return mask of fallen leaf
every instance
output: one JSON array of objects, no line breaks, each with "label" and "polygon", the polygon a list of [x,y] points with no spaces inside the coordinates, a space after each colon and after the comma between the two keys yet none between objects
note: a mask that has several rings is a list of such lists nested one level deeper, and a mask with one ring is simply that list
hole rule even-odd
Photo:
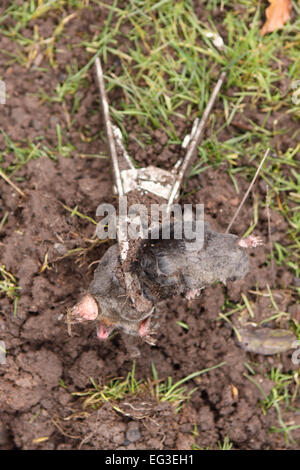
[{"label": "fallen leaf", "polygon": [[286,22],[290,19],[290,13],[292,5],[290,0],[269,0],[270,6],[266,10],[266,22],[261,30],[261,34],[264,35],[269,32],[273,32],[277,29],[281,29]]}]

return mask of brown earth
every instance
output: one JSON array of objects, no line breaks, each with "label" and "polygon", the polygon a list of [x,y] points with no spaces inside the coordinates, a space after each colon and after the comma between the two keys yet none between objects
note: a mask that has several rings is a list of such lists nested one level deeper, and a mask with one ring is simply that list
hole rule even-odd
[{"label": "brown earth", "polygon": [[[0,366],[0,406],[1,412],[0,447],[7,449],[189,449],[195,443],[202,447],[213,447],[228,435],[235,449],[256,449],[295,448],[296,444],[285,442],[281,434],[269,434],[270,426],[278,427],[278,417],[273,407],[264,415],[258,403],[262,396],[260,390],[244,375],[248,372],[244,364],[254,362],[259,373],[255,378],[267,395],[273,385],[264,373],[272,367],[279,367],[283,372],[293,369],[290,353],[267,357],[246,353],[236,345],[232,330],[217,318],[226,299],[234,303],[241,302],[241,293],[266,288],[271,276],[265,246],[251,252],[252,269],[245,280],[207,288],[199,299],[188,303],[182,298],[176,297],[165,304],[159,311],[160,325],[157,347],[140,344],[141,356],[136,363],[136,378],[152,377],[151,366],[152,361],[160,378],[172,376],[174,381],[225,361],[225,365],[188,384],[188,389],[199,386],[188,402],[177,415],[169,403],[159,403],[149,395],[127,398],[117,405],[125,412],[116,412],[108,402],[97,411],[89,409],[83,414],[80,400],[70,393],[81,391],[90,385],[90,376],[96,381],[114,377],[126,376],[132,367],[121,337],[117,335],[102,344],[97,339],[94,325],[76,325],[69,337],[66,319],[67,308],[73,306],[89,285],[95,265],[107,248],[107,244],[95,244],[94,225],[88,221],[73,215],[64,206],[75,208],[94,219],[97,206],[102,202],[115,202],[108,160],[85,156],[105,151],[105,145],[98,132],[102,129],[97,92],[92,73],[88,75],[89,86],[76,114],[73,126],[68,128],[68,114],[59,103],[42,102],[31,94],[42,88],[50,93],[65,75],[65,63],[75,56],[82,67],[88,59],[78,47],[70,54],[63,41],[74,41],[84,31],[92,31],[103,21],[104,15],[100,7],[98,12],[83,9],[80,21],[66,26],[67,35],[59,42],[58,69],[49,68],[47,74],[35,67],[28,70],[14,62],[7,67],[7,56],[1,57],[0,74],[7,82],[8,103],[1,109],[0,126],[13,141],[32,141],[39,136],[45,136],[40,145],[55,149],[57,144],[56,124],[61,124],[64,138],[75,146],[70,158],[40,158],[20,167],[14,180],[26,196],[22,197],[9,185],[0,178],[0,221],[8,211],[8,220],[0,233],[0,258],[7,271],[13,274],[22,289],[15,316],[13,300],[0,295],[0,339],[4,339],[7,350],[7,363]],[[207,171],[187,181],[185,202],[204,203],[207,218],[215,229],[224,232],[240,200],[224,167]],[[166,147],[166,133],[156,130],[152,133],[155,143],[136,158],[142,163],[158,162],[165,168],[170,167],[182,152],[179,146]],[[275,268],[275,287],[278,307],[288,312],[296,302],[288,288],[294,277],[286,268]],[[273,241],[286,244],[287,225],[279,213],[271,211]],[[231,232],[242,235],[249,225],[249,214],[253,212],[253,197],[250,196]],[[254,303],[256,320],[269,317],[270,305],[253,294],[247,294]],[[256,234],[267,240],[267,215],[261,209]],[[40,29],[46,36],[53,26],[51,18],[38,20]],[[300,425],[300,414],[283,414],[284,421]],[[1,49],[12,51],[17,46],[5,37],[1,37]],[[252,193],[265,200],[265,185],[260,181]],[[6,152],[3,167],[7,168],[14,163],[13,151]],[[185,122],[173,120],[179,135],[186,133]],[[249,184],[237,175],[237,179],[242,195]],[[90,142],[82,138],[82,132],[96,138]],[[0,149],[5,150],[5,137],[0,134]],[[292,434],[297,443],[300,439],[299,429]],[[177,322],[184,322],[190,327],[186,332]],[[85,249],[67,257],[68,250]],[[133,154],[135,144],[131,143],[128,150]],[[132,410],[140,408],[143,412],[135,414]],[[227,137],[234,131],[228,128]],[[197,425],[197,435],[192,435]]]}]

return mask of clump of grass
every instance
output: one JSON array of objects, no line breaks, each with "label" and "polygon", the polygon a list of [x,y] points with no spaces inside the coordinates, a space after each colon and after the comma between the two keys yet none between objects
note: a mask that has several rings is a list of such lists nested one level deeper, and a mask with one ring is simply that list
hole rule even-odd
[{"label": "clump of grass", "polygon": [[[283,401],[287,407],[294,403],[298,395],[299,385],[299,371],[295,371],[288,373],[284,373],[278,368],[272,368],[269,377],[275,384],[268,397],[264,402],[264,406],[268,409],[273,405],[275,401]],[[293,395],[290,394],[290,385],[295,382],[296,386]]]},{"label": "clump of grass", "polygon": [[223,366],[226,362],[223,362],[215,366],[195,372],[184,378],[174,383],[172,377],[168,377],[167,380],[159,380],[157,372],[154,363],[152,363],[152,371],[154,382],[150,383],[150,388],[152,395],[156,397],[157,400],[163,402],[167,401],[174,404],[177,413],[182,407],[183,403],[189,400],[191,396],[197,389],[197,387],[188,392],[183,384],[203,374],[215,369]]},{"label": "clump of grass", "polygon": [[[57,158],[57,153],[55,149],[51,149],[43,143],[44,137],[37,138],[33,141],[23,142],[14,142],[2,129],[1,132],[4,138],[5,146],[4,150],[0,152],[0,166],[5,160],[6,156],[10,154],[14,155],[14,159],[12,163],[6,168],[6,172],[11,174],[18,171],[22,166],[27,164],[29,161],[43,157],[47,157],[56,160]],[[21,179],[16,177],[16,181]]]},{"label": "clump of grass", "polygon": [[[287,443],[290,441],[295,444],[295,442],[290,431],[300,428],[300,425],[290,425],[283,420],[280,404],[282,404],[285,411],[300,411],[294,406],[295,401],[298,396],[299,386],[299,371],[295,371],[288,373],[284,373],[278,368],[272,368],[269,377],[275,384],[268,396],[267,396],[260,402],[263,412],[265,412],[273,407],[275,408],[278,416],[279,427],[272,426],[270,430],[272,432],[282,433]],[[291,385],[295,383],[295,388],[293,394],[291,394]]]},{"label": "clump of grass", "polygon": [[230,440],[229,436],[227,435],[226,435],[223,441],[218,441],[218,446],[220,450],[231,450],[233,445],[233,444]]},{"label": "clump of grass", "polygon": [[5,296],[6,294],[8,298],[14,298],[17,294],[20,289],[20,287],[18,287],[16,278],[10,273],[7,271],[4,265],[0,265],[0,273],[1,277],[0,284],[0,292],[5,293]]},{"label": "clump of grass", "polygon": [[83,409],[90,407],[93,409],[98,409],[106,402],[116,403],[124,398],[125,396],[137,394],[141,391],[142,381],[137,381],[135,377],[135,361],[131,370],[125,379],[121,378],[115,378],[110,380],[106,383],[96,383],[93,378],[89,378],[93,386],[83,392],[76,392],[72,394],[76,396],[85,397],[83,403]]},{"label": "clump of grass", "polygon": [[160,402],[169,402],[174,406],[175,412],[179,412],[185,402],[189,400],[191,396],[197,389],[197,387],[188,392],[186,388],[183,384],[201,375],[224,365],[224,362],[210,368],[195,372],[173,384],[173,378],[169,376],[166,380],[158,378],[157,372],[153,362],[152,365],[153,380],[149,379],[145,380],[137,380],[135,377],[135,363],[134,361],[132,369],[128,374],[126,378],[115,378],[103,383],[97,383],[91,378],[92,387],[82,392],[74,392],[73,395],[83,397],[83,409],[90,407],[93,409],[98,409],[106,402],[111,402],[113,407],[116,411],[120,411],[117,403],[126,397],[135,395],[136,396],[144,395],[149,393]]},{"label": "clump of grass", "polygon": [[270,372],[265,374],[267,378],[274,382],[274,384],[268,396],[264,391],[258,382],[253,378],[256,374],[255,369],[248,364],[245,365],[252,376],[244,374],[246,378],[255,384],[259,389],[263,397],[259,402],[263,413],[265,414],[272,408],[276,409],[279,427],[273,426],[270,428],[270,432],[282,433],[287,443],[291,442],[295,445],[295,442],[291,433],[294,429],[299,429],[300,425],[289,424],[284,421],[283,415],[283,411],[299,412],[299,407],[296,406],[296,401],[298,397],[300,384],[299,379],[299,370],[290,371],[285,373],[278,368],[272,367]]},{"label": "clump of grass", "polygon": [[[194,443],[192,446],[192,450],[231,450],[233,446],[233,444],[230,440],[229,436],[227,434],[224,439],[218,441],[216,446],[206,447],[207,448],[202,447],[199,445]],[[198,434],[196,430],[195,429],[194,436],[196,437]]]},{"label": "clump of grass", "polygon": [[[57,146],[50,146],[44,141],[46,140],[44,136],[37,136],[34,140],[15,142],[2,130],[0,130],[4,138],[5,147],[4,150],[0,151],[0,169],[2,163],[4,163],[8,155],[13,155],[14,159],[5,169],[6,173],[11,174],[15,173],[24,165],[33,160],[44,157],[50,158],[52,160],[57,161],[59,156],[67,158],[75,155],[82,157],[99,158],[103,159],[108,158],[103,153],[95,154],[78,154],[74,146],[66,139],[65,132],[63,132],[61,126],[57,123]],[[15,181],[20,181],[22,177],[15,176]],[[62,143],[64,139],[66,143]]]},{"label": "clump of grass", "polygon": [[[10,18],[11,20],[8,26],[2,24],[1,32],[22,47],[22,51],[17,55],[6,52],[8,56],[12,57],[12,61],[16,61],[21,64],[29,68],[39,53],[42,53],[48,60],[52,67],[56,67],[55,56],[55,44],[64,31],[65,26],[76,17],[78,12],[83,8],[87,6],[86,0],[59,0],[55,1],[37,0],[31,0],[12,4],[8,7],[0,19],[0,26],[6,19]],[[56,18],[56,22],[50,35],[46,38],[40,36],[38,27],[33,29],[32,37],[22,35],[21,31],[40,18],[52,13],[55,13]],[[66,14],[69,7],[75,10],[70,14]]]},{"label": "clump of grass", "polygon": [[15,317],[17,310],[17,306],[19,298],[19,293],[21,289],[18,285],[16,278],[11,273],[7,271],[4,265],[2,265],[4,264],[0,265],[0,295],[6,295],[9,299],[13,299],[14,305],[14,309],[13,313]]}]

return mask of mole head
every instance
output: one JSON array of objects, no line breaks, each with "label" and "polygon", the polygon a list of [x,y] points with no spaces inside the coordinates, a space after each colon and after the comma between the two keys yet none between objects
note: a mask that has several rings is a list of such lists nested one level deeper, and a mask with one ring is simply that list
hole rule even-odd
[{"label": "mole head", "polygon": [[247,248],[259,247],[263,242],[257,237],[251,235],[245,238],[239,238],[231,234],[223,234],[224,240],[223,250],[224,258],[220,250],[220,266],[223,268],[219,271],[221,276],[220,280],[224,282],[229,281],[233,281],[244,278],[249,270],[249,258],[247,252]]},{"label": "mole head", "polygon": [[203,282],[206,284],[211,284],[216,281],[220,281],[224,283],[241,279],[249,272],[249,259],[247,253],[246,248],[240,244],[240,239],[236,235],[230,234],[218,233],[206,228],[205,233],[205,237],[203,249],[199,251],[199,262],[198,269],[204,273]]},{"label": "mole head", "polygon": [[229,281],[233,281],[241,279],[245,277],[249,270],[249,258],[246,249],[240,245],[240,240],[238,237],[228,234],[230,235],[225,235],[227,240],[227,254],[225,250],[227,257],[227,265],[224,271],[224,278],[220,280],[224,282]]}]

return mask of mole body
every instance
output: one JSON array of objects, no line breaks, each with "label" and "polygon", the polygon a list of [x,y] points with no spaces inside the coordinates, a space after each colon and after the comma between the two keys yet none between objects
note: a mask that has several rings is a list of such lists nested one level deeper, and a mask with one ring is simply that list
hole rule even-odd
[{"label": "mole body", "polygon": [[80,321],[97,319],[98,323],[97,334],[100,339],[106,339],[114,329],[118,329],[129,335],[139,336],[151,342],[150,329],[152,313],[158,303],[175,295],[182,294],[188,299],[195,298],[204,287],[219,281],[224,282],[243,278],[249,270],[249,260],[246,248],[254,245],[254,237],[248,242],[234,235],[215,232],[205,222],[201,237],[198,232],[192,240],[183,236],[180,240],[172,238],[176,225],[176,221],[171,227],[170,239],[162,239],[160,230],[158,239],[154,240],[150,238],[141,242],[136,258],[132,263],[131,270],[138,282],[138,286],[141,294],[150,301],[151,308],[147,311],[142,313],[137,310],[127,295],[119,274],[121,268],[117,243],[110,247],[100,261],[94,274],[94,278],[89,287],[88,293],[72,310],[73,319]]}]

